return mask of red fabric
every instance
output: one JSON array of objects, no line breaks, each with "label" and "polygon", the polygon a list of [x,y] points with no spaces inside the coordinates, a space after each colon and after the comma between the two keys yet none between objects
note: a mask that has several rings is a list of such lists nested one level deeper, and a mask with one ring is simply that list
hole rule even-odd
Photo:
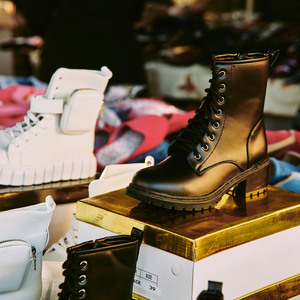
[{"label": "red fabric", "polygon": [[[117,162],[121,164],[133,159],[138,156],[142,154],[146,153],[155,148],[159,146],[165,138],[168,132],[168,121],[162,116],[148,115],[140,117],[124,122],[112,132],[107,143],[102,147],[96,150],[95,154],[101,151],[106,147],[110,145],[115,142],[118,138],[122,138],[123,134],[128,130],[132,130],[136,132],[141,133],[144,137],[142,142],[134,152],[134,153],[125,159],[119,161]],[[98,167],[103,169],[105,167],[98,160]]]},{"label": "red fabric", "polygon": [[294,135],[295,139],[295,143],[294,144],[290,150],[291,151],[296,152],[300,154],[300,132],[296,130],[291,130],[291,134]]},{"label": "red fabric", "polygon": [[44,95],[47,90],[31,86],[14,84],[0,90],[0,126],[5,128],[6,127],[10,127],[23,120],[24,115],[26,114],[30,107],[30,97],[33,95]]},{"label": "red fabric", "polygon": [[164,115],[165,117],[168,121],[168,134],[174,133],[185,127],[188,123],[188,120],[194,117],[195,113],[195,111],[190,111],[188,112],[180,113],[176,113],[169,115]]},{"label": "red fabric", "polygon": [[280,130],[274,131],[266,130],[266,134],[267,140],[268,145],[274,144],[282,141],[290,137],[291,136],[291,132],[287,130]]}]

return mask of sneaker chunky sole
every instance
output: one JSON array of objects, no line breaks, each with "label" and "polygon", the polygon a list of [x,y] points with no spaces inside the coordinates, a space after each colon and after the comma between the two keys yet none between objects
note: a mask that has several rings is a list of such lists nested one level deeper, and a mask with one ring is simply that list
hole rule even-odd
[{"label": "sneaker chunky sole", "polygon": [[15,186],[20,186],[35,185],[58,181],[82,179],[92,177],[96,174],[97,163],[95,158],[92,154],[91,156],[83,155],[84,156],[66,157],[61,157],[51,161],[40,164],[24,167],[12,166],[2,167],[0,170],[0,181],[2,185]]}]

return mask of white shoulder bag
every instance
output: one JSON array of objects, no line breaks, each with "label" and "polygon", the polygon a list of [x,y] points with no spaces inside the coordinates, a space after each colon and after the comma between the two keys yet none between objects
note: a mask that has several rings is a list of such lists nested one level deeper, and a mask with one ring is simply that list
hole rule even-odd
[{"label": "white shoulder bag", "polygon": [[42,253],[46,246],[48,241],[48,229],[52,216],[55,204],[51,196],[47,196],[45,202],[29,206],[0,212],[0,300],[40,300],[42,289],[41,273],[42,263]]}]

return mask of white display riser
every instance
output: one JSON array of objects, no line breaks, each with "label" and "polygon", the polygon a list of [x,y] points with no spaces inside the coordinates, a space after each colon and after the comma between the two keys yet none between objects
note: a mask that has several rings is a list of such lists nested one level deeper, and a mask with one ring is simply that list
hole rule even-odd
[{"label": "white display riser", "polygon": [[[300,226],[298,226],[231,248],[217,253],[195,262],[142,243],[138,260],[133,292],[147,299],[156,300],[196,300],[201,291],[207,289],[208,281],[217,281],[223,283],[223,292],[225,300],[235,299],[300,273]],[[81,221],[79,223],[78,242],[115,235],[115,233]]]}]

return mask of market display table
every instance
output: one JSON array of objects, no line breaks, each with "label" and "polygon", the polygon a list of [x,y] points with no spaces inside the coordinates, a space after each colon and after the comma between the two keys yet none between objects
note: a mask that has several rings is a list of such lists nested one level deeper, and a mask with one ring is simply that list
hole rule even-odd
[{"label": "market display table", "polygon": [[299,257],[300,249],[300,194],[270,186],[268,194],[263,197],[253,197],[246,202],[226,194],[219,203],[215,210],[200,212],[192,212],[174,211],[148,205],[126,195],[123,189],[94,197],[82,199],[77,202],[76,217],[79,221],[79,242],[115,234],[130,234],[131,228],[136,227],[144,231],[144,239],[140,251],[134,285],[134,295],[135,299],[195,300],[202,290],[207,289],[208,281],[222,282],[224,299],[268,299],[268,294],[273,296],[280,295],[280,299],[287,299],[300,293],[300,261]]},{"label": "market display table", "polygon": [[97,176],[85,179],[76,180],[62,181],[37,185],[25,186],[0,186],[0,211],[32,205],[39,203],[44,203],[46,196],[51,195],[57,204],[63,204],[67,203],[74,202],[83,198],[88,197],[88,189],[89,183],[93,180],[99,176]]}]

